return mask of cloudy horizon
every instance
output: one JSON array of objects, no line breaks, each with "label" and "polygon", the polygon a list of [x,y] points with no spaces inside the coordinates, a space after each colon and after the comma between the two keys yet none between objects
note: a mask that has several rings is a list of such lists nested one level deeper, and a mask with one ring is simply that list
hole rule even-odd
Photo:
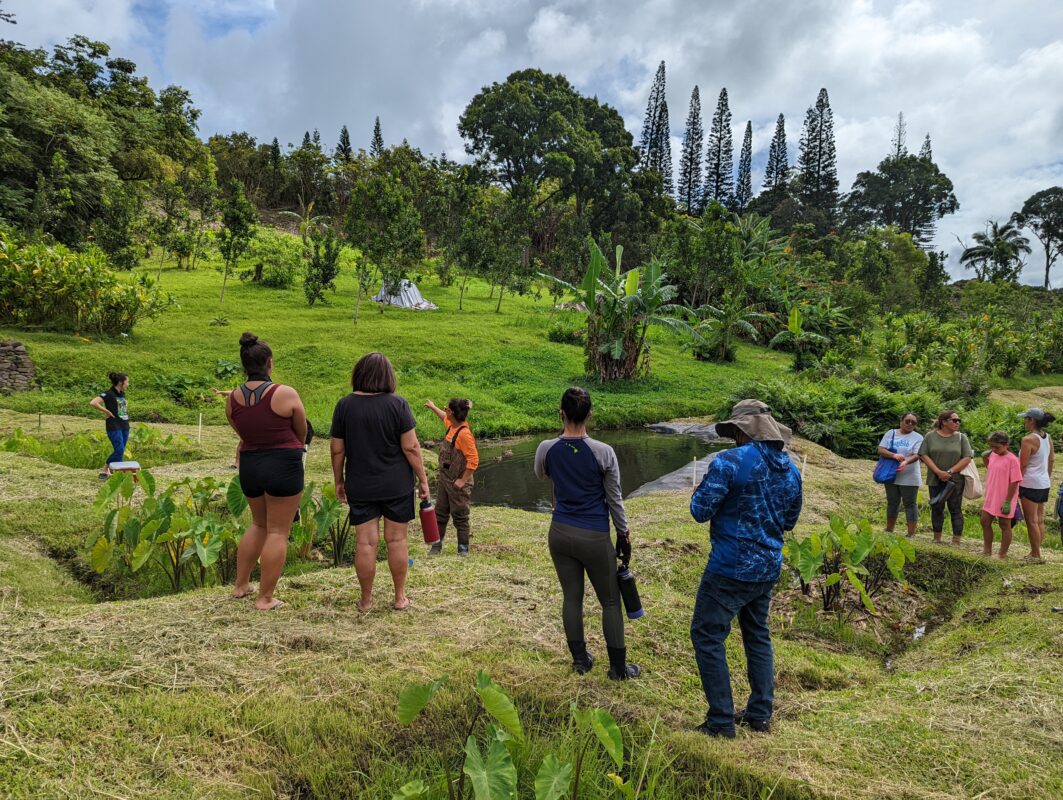
[{"label": "cloudy horizon", "polygon": [[[906,116],[909,149],[917,152],[929,132],[936,161],[953,182],[961,210],[938,224],[937,247],[949,251],[952,276],[965,277],[957,261],[960,244],[991,219],[1006,219],[1032,192],[1063,183],[1063,2],[1019,0],[1015,3],[827,0],[799,4],[768,0],[733,4],[687,0],[602,0],[538,2],[523,0],[397,0],[389,3],[289,0],[5,0],[19,24],[2,28],[0,36],[47,49],[77,33],[109,43],[113,54],[133,59],[157,90],[172,82],[187,88],[201,112],[200,135],[246,130],[260,140],[298,144],[305,130],[317,129],[329,149],[346,123],[355,147],[367,147],[377,115],[388,145],[405,140],[427,152],[464,156],[456,120],[477,91],[526,66],[565,74],[577,89],[617,108],[637,141],[651,81],[660,60],[665,60],[674,164],[677,168],[690,93],[698,84],[706,131],[722,87],[729,90],[736,154],[748,119],[754,127],[754,189],[758,191],[767,149],[778,113],[784,113],[792,165],[805,113],[821,87],[828,88],[835,120],[841,190],[846,191],[859,171],[874,169],[888,151],[898,112]],[[1043,251],[1031,235],[1033,250],[1021,279],[1037,285],[1043,281]],[[1058,264],[1053,285],[1063,285]]]}]

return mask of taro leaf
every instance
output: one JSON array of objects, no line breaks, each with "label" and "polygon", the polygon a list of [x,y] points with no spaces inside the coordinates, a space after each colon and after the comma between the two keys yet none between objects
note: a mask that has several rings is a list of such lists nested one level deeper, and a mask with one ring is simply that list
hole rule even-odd
[{"label": "taro leaf", "polygon": [[905,538],[897,536],[896,545],[904,555],[907,561],[914,562],[916,559],[916,552],[914,546]]},{"label": "taro leaf", "polygon": [[609,772],[608,776],[616,787],[624,797],[633,800],[636,798],[635,789],[630,782],[625,782],[621,776],[615,773]]},{"label": "taro leaf", "polygon": [[477,674],[477,682],[476,686],[478,690],[480,689],[491,688],[500,689],[493,681],[487,672],[480,670]]},{"label": "taro leaf", "polygon": [[99,573],[103,573],[111,563],[114,548],[112,543],[107,537],[100,537],[96,542],[90,553],[90,565]]},{"label": "taro leaf", "polygon": [[235,517],[240,516],[247,507],[247,501],[243,493],[238,474],[234,475],[229,484],[226,491],[226,503],[230,513]]},{"label": "taro leaf", "polygon": [[132,480],[131,473],[122,473],[123,479],[120,483],[118,489],[124,499],[128,500],[133,496],[135,489],[135,485]]},{"label": "taro leaf", "polygon": [[393,796],[392,800],[424,800],[429,797],[429,790],[423,780],[414,780],[402,786]]},{"label": "taro leaf", "polygon": [[103,484],[98,492],[94,505],[97,510],[101,510],[109,504],[118,492],[119,486],[124,480],[126,473],[113,473],[108,480]]},{"label": "taro leaf", "polygon": [[840,537],[847,533],[847,527],[843,519],[836,514],[832,514],[830,520],[830,530]]},{"label": "taro leaf", "polygon": [[131,570],[136,573],[151,557],[154,547],[154,542],[149,538],[142,538],[133,551],[131,561]]},{"label": "taro leaf", "polygon": [[570,703],[570,710],[573,718],[577,724],[577,728],[581,731],[587,731],[590,727],[590,712],[581,710],[577,707],[575,702]]},{"label": "taro leaf", "polygon": [[325,483],[322,487],[321,494],[323,498],[327,498],[332,500],[336,500],[336,494],[335,485],[332,483]]},{"label": "taro leaf", "polygon": [[571,763],[562,762],[552,753],[548,753],[544,759],[536,775],[534,783],[535,791],[535,800],[558,800],[568,794],[572,779],[573,768]]},{"label": "taro leaf", "polygon": [[841,581],[841,573],[835,572],[828,576],[825,583],[825,587],[830,587],[836,584]]},{"label": "taro leaf", "polygon": [[863,562],[872,549],[874,544],[871,534],[862,531],[854,538],[854,545],[851,558],[853,564],[859,564]]},{"label": "taro leaf", "polygon": [[846,576],[850,583],[859,593],[862,603],[869,612],[873,614],[877,614],[875,606],[867,592],[863,582],[859,579],[855,573],[851,571],[847,571]]},{"label": "taro leaf", "polygon": [[202,536],[197,536],[194,541],[196,553],[201,563],[204,567],[210,566],[217,561],[223,541],[221,531],[215,526],[211,526],[206,530]]},{"label": "taro leaf", "polygon": [[623,767],[624,756],[623,751],[623,738],[620,730],[615,720],[609,712],[602,709],[595,709],[590,712],[590,720],[592,729],[607,752],[619,769]]},{"label": "taro leaf", "polygon": [[491,742],[486,761],[482,757],[474,737],[470,735],[465,746],[466,758],[463,771],[470,779],[475,800],[511,800],[516,796],[517,776],[516,768],[505,745],[497,739]]},{"label": "taro leaf", "polygon": [[448,676],[444,676],[431,683],[427,684],[412,684],[406,687],[400,694],[398,712],[398,718],[401,724],[408,725],[414,721],[434,695],[448,681]]},{"label": "taro leaf", "polygon": [[156,481],[153,475],[148,470],[142,470],[139,474],[140,480],[145,490],[148,495],[154,495],[156,487]]},{"label": "taro leaf", "polygon": [[894,546],[889,553],[888,562],[888,566],[892,574],[896,577],[901,574],[905,563],[905,556],[902,550],[898,546]]},{"label": "taro leaf", "polygon": [[477,689],[485,708],[490,715],[495,718],[510,735],[519,742],[523,742],[523,732],[518,713],[509,697],[499,688],[493,685]]}]

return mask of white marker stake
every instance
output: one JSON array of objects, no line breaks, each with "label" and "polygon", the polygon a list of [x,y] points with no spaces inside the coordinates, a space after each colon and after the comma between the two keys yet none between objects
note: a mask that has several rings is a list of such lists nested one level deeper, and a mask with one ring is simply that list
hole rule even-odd
[{"label": "white marker stake", "polygon": [[697,458],[695,457],[692,463],[692,489],[696,491],[697,485]]},{"label": "white marker stake", "polygon": [[200,411],[199,416],[197,442],[201,444],[202,436],[202,414]]},{"label": "white marker stake", "polygon": [[802,456],[802,464],[800,473],[802,482],[804,481],[805,468],[807,461],[807,454]]}]

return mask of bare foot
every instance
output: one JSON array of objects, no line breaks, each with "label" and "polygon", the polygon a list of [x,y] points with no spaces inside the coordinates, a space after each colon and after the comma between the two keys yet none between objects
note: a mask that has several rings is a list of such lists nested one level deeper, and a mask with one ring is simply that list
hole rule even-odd
[{"label": "bare foot", "polygon": [[357,604],[357,610],[361,613],[367,613],[371,610],[372,606],[372,600],[370,599],[368,603],[363,604],[363,602],[361,599]]},{"label": "bare foot", "polygon": [[403,598],[396,600],[392,607],[396,611],[402,611],[406,610],[412,606],[412,600],[408,597],[404,596]]},{"label": "bare foot", "polygon": [[958,545],[962,544],[962,537],[952,537],[952,538],[951,542],[953,546],[958,546]]},{"label": "bare foot", "polygon": [[253,593],[253,590],[250,585],[242,588],[235,586],[232,594],[232,599],[242,599],[248,597]]}]

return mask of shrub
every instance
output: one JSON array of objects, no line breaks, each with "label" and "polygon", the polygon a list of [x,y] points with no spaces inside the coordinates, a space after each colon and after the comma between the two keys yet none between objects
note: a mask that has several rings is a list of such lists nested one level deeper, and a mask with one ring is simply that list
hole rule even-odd
[{"label": "shrub", "polygon": [[[43,440],[16,429],[12,435],[0,442],[0,449],[32,456],[54,463],[73,468],[86,469],[99,467],[112,451],[112,444],[102,432],[67,434],[57,441]],[[182,436],[166,435],[146,425],[138,424],[131,428],[126,450],[127,456],[145,463],[158,465],[189,460],[200,455],[198,448]]]},{"label": "shrub", "polygon": [[253,263],[253,269],[241,271],[239,275],[241,280],[250,280],[268,288],[288,289],[293,285],[301,260],[301,246],[298,238],[264,227],[259,227],[255,236],[251,241],[247,258]]},{"label": "shrub", "polygon": [[171,295],[162,295],[146,275],[133,282],[121,281],[111,269],[104,254],[96,248],[79,254],[62,245],[22,244],[8,232],[0,230],[0,323],[23,327],[38,327],[52,330],[116,335],[130,332],[139,320],[155,318],[176,302]]},{"label": "shrub", "polygon": [[555,343],[583,346],[586,340],[586,326],[581,319],[564,316],[555,320],[548,329],[547,334],[548,340]]}]

